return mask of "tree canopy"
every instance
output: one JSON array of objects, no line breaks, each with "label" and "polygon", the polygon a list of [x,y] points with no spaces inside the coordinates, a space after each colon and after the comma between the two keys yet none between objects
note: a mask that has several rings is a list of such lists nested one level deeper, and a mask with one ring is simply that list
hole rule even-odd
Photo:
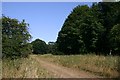
[{"label": "tree canopy", "polygon": [[[119,34],[119,30],[117,30],[120,22],[119,17],[120,19],[120,10],[119,5],[120,7],[120,2],[113,3],[109,3],[103,2],[101,3],[95,3],[90,7],[86,6],[88,5],[79,6],[75,7],[68,17],[65,21],[58,35],[57,41],[56,42],[58,46],[58,50],[66,54],[74,54],[95,52],[96,54],[99,53],[108,54],[111,49],[114,49],[112,50],[116,49],[115,53],[116,52],[120,52],[120,51],[117,51],[119,48],[119,38],[116,39],[118,40],[114,42],[113,39],[117,38],[112,36],[113,35],[115,36],[118,32]],[[114,48],[112,47],[113,43],[118,45],[115,45]],[[119,37],[119,36],[120,35],[116,36]],[[115,32],[117,33],[114,33]]]},{"label": "tree canopy", "polygon": [[31,37],[31,36],[28,31],[28,25],[29,24],[25,23],[25,20],[21,21],[21,22],[16,19],[12,19],[8,17],[4,16],[2,16],[2,53],[3,57],[9,57],[13,59],[19,57],[24,57],[28,56],[29,53],[31,53],[31,45],[29,44],[28,43]]}]

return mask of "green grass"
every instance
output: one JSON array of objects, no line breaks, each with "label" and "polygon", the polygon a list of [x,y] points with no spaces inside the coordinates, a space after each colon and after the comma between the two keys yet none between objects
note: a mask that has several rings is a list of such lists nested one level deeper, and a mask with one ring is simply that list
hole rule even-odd
[{"label": "green grass", "polygon": [[41,67],[39,63],[31,58],[23,58],[19,59],[13,60],[8,59],[4,59],[2,62],[2,77],[5,78],[49,78],[54,76],[52,75],[47,71],[43,68]]},{"label": "green grass", "polygon": [[52,55],[48,54],[46,55],[41,55],[38,57],[42,58],[42,57],[49,61],[53,62],[57,64],[59,64],[66,67],[73,68],[78,70],[82,70],[93,73],[97,75],[108,77],[117,77],[119,76],[118,69],[119,71],[118,61],[119,57],[117,56],[101,56],[89,54],[87,55]]}]

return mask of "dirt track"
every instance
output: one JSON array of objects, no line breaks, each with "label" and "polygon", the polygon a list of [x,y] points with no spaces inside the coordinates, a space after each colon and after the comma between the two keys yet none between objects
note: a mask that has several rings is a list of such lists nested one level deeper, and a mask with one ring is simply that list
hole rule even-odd
[{"label": "dirt track", "polygon": [[89,73],[83,72],[85,71],[80,71],[72,70],[69,68],[64,67],[60,65],[55,65],[57,64],[52,63],[41,58],[39,58],[35,55],[32,55],[31,58],[32,58],[39,62],[41,66],[42,67],[52,73],[55,73],[52,75],[55,75],[55,78],[101,78],[101,77],[93,75]]}]

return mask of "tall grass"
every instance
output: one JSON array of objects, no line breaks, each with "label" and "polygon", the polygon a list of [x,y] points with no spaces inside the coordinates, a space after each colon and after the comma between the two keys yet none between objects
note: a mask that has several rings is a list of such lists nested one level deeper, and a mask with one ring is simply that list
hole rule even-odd
[{"label": "tall grass", "polygon": [[22,58],[20,59],[12,60],[8,59],[4,59],[2,63],[2,77],[5,78],[47,78],[48,77],[49,78],[54,76],[51,74],[43,68],[41,66],[37,61],[31,58]]},{"label": "tall grass", "polygon": [[120,57],[118,56],[102,56],[102,55],[100,56],[92,54],[89,54],[85,55],[47,55],[39,56],[42,58],[43,56],[46,60],[62,65],[66,67],[73,68],[78,70],[82,70],[93,73],[97,75],[108,77],[118,77],[119,75],[119,71],[118,73],[119,68],[118,63],[119,65],[118,60]]},{"label": "tall grass", "polygon": [[14,60],[7,59],[3,59],[2,64],[2,77],[9,78],[15,78],[17,75],[16,74],[19,69],[21,64],[21,60],[18,59]]}]

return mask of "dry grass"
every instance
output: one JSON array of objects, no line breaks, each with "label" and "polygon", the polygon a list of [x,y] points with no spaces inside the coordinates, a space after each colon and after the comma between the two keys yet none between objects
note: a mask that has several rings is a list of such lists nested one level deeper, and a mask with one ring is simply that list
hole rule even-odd
[{"label": "dry grass", "polygon": [[53,77],[50,73],[41,67],[40,64],[31,58],[23,58],[21,59],[11,60],[9,59],[3,60],[2,65],[2,77],[5,78],[48,78]]},{"label": "dry grass", "polygon": [[[82,70],[93,73],[97,75],[99,75],[107,77],[118,77],[119,75],[118,71],[119,71],[118,61],[119,57],[117,56],[100,56],[88,54],[89,55],[55,55],[47,54],[45,55],[39,55],[36,57],[42,58],[48,61],[52,62],[56,64],[62,65],[66,67],[68,67],[72,69],[72,68],[78,70]],[[38,62],[31,58],[23,58],[21,59],[12,60],[8,59],[4,59],[2,63],[2,77],[5,78],[53,78],[54,76],[53,74],[47,71],[43,68],[41,66]]]},{"label": "dry grass", "polygon": [[79,70],[85,70],[85,71],[93,73],[97,75],[108,77],[117,77],[119,76],[118,69],[119,71],[118,61],[119,57],[117,56],[99,56],[90,54],[86,55],[53,55],[47,54],[49,55],[42,55],[38,56],[42,58],[43,56],[46,60],[62,65],[66,67],[73,68]]}]

